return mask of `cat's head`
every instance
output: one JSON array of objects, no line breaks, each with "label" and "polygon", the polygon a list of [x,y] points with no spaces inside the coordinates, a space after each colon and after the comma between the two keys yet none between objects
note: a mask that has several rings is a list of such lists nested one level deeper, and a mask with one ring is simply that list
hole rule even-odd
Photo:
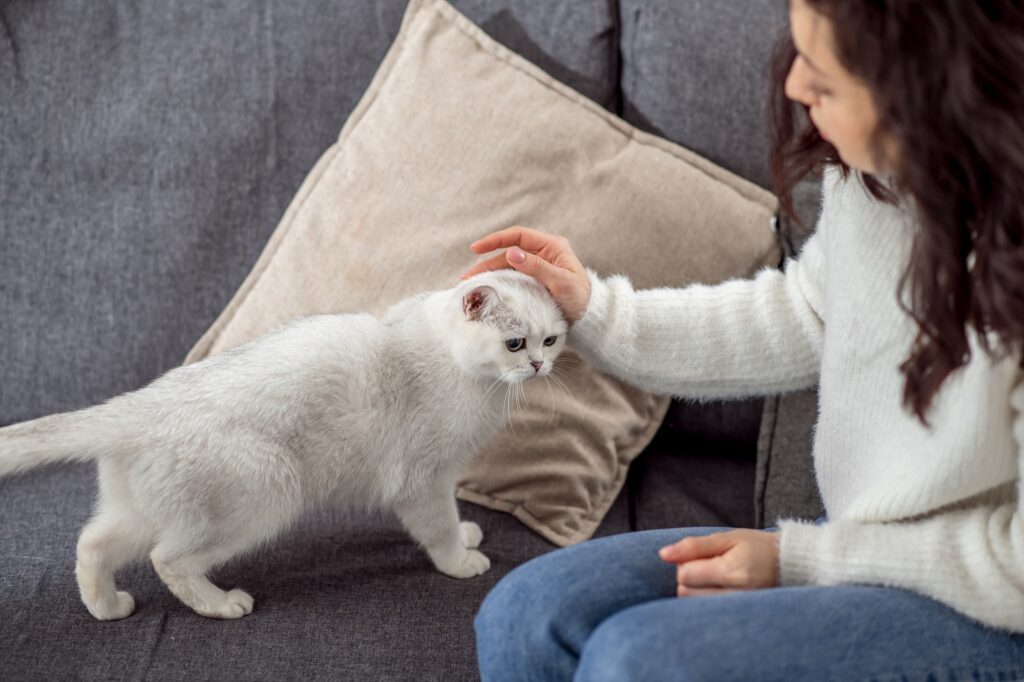
[{"label": "cat's head", "polygon": [[511,384],[550,374],[555,360],[564,348],[568,326],[561,311],[545,287],[535,278],[511,269],[503,269],[479,274],[468,279],[454,289],[453,306],[458,305],[457,320],[457,333],[453,335],[452,349],[459,366],[482,379],[501,380]]}]

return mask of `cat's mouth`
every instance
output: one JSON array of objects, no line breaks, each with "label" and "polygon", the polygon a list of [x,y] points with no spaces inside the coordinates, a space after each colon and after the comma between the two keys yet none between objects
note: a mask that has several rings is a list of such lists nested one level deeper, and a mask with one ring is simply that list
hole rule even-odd
[{"label": "cat's mouth", "polygon": [[519,369],[515,370],[511,373],[509,378],[512,383],[522,383],[529,380],[542,377],[546,375],[542,368],[540,369],[532,369]]}]

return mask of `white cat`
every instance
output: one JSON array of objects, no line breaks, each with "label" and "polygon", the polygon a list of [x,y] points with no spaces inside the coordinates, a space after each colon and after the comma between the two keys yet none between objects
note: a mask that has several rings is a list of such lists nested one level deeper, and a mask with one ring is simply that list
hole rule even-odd
[{"label": "white cat", "polygon": [[441,572],[462,579],[488,571],[489,559],[477,550],[483,535],[477,523],[459,521],[453,492],[459,469],[503,426],[507,395],[519,382],[548,375],[565,342],[567,323],[546,289],[535,279],[510,269],[480,274],[448,290],[418,294],[390,308],[381,319],[365,314],[313,316],[292,321],[241,347],[171,371],[145,387],[87,409],[50,416],[0,429],[0,475],[59,460],[97,460],[100,490],[95,513],[78,538],[76,573],[83,603],[97,620],[123,619],[135,609],[132,595],[115,589],[114,572],[125,563],[149,557],[162,580],[178,598],[201,615],[233,619],[252,612],[253,598],[242,590],[223,591],[206,578],[210,569],[276,537],[308,509],[332,504],[393,511]]}]

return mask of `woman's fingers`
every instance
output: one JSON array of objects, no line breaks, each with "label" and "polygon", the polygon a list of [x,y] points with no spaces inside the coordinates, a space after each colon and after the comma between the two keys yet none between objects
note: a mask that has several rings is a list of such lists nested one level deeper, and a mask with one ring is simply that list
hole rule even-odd
[{"label": "woman's fingers", "polygon": [[739,590],[728,588],[689,588],[677,585],[677,597],[703,596],[720,595],[739,591]]},{"label": "woman's fingers", "polygon": [[588,305],[590,296],[590,286],[587,272],[573,252],[568,240],[561,236],[548,235],[529,228],[516,226],[487,235],[469,246],[476,253],[484,253],[503,247],[508,247],[504,252],[474,266],[462,275],[462,280],[483,272],[511,267],[538,280],[546,287],[561,310],[567,323],[571,325],[582,317]]},{"label": "woman's fingers", "polygon": [[743,587],[745,583],[742,575],[737,575],[735,571],[731,570],[722,557],[713,557],[715,558],[690,561],[677,567],[677,585],[689,588],[730,588]]},{"label": "woman's fingers", "polygon": [[536,252],[551,244],[555,239],[551,236],[530,228],[519,226],[514,226],[491,233],[472,243],[469,249],[478,254],[482,254],[501,248],[520,246],[524,251]]},{"label": "woman's fingers", "polygon": [[555,296],[561,293],[559,288],[568,272],[562,268],[556,267],[540,256],[512,247],[506,251],[503,255],[510,266],[525,274],[532,276],[542,283]]},{"label": "woman's fingers", "polygon": [[466,279],[480,273],[490,271],[508,268],[512,268],[534,277],[548,288],[553,295],[558,295],[560,286],[565,275],[565,271],[551,264],[537,255],[513,247],[500,254],[483,261],[461,275],[461,279]]},{"label": "woman's fingers", "polygon": [[677,595],[683,596],[702,594],[704,590],[737,589],[761,589],[774,587],[779,584],[778,569],[778,535],[774,532],[746,529],[739,529],[705,536],[690,536],[672,545],[662,548],[659,553],[663,560],[676,564]]},{"label": "woman's fingers", "polygon": [[513,247],[503,252],[477,264],[461,275],[459,279],[466,279],[480,273],[490,271],[509,268],[514,268],[536,277],[544,283],[546,279],[550,280],[554,273],[555,269],[542,259],[534,255],[525,253],[522,249]]},{"label": "woman's fingers", "polygon": [[674,544],[659,549],[659,555],[662,560],[673,563],[681,563],[693,560],[715,556],[723,553],[735,543],[729,532],[724,532],[701,536],[689,536]]},{"label": "woman's fingers", "polygon": [[478,274],[489,271],[513,267],[508,262],[504,252],[486,260],[476,264],[459,277],[464,280]]}]

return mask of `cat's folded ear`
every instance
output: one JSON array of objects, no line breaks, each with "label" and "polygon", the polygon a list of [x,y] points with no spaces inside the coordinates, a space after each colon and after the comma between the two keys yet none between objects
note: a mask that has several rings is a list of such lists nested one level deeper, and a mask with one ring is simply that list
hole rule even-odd
[{"label": "cat's folded ear", "polygon": [[498,295],[496,290],[489,286],[483,285],[474,288],[463,296],[463,310],[468,320],[475,321],[480,320],[486,317],[494,308],[498,301]]}]

